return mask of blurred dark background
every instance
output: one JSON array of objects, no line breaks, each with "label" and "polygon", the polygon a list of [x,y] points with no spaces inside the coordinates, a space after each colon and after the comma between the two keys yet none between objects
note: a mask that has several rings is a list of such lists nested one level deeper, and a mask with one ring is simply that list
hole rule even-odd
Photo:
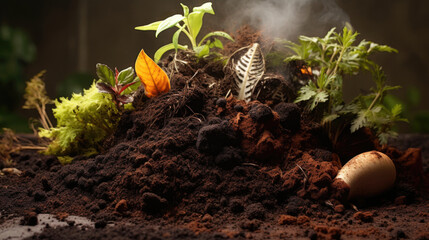
[{"label": "blurred dark background", "polygon": [[[48,71],[45,78],[48,95],[52,98],[69,95],[89,86],[95,77],[95,63],[103,63],[121,69],[134,65],[137,54],[143,47],[150,56],[161,46],[170,42],[173,31],[162,33],[157,40],[152,32],[135,31],[134,27],[160,20],[177,13],[182,13],[181,2],[191,7],[202,5],[205,1],[190,0],[176,1],[170,0],[154,1],[132,0],[121,1],[117,0],[0,0],[0,128],[7,127],[20,132],[29,132],[28,117],[37,117],[36,111],[22,110],[25,81],[44,69]],[[342,27],[345,22],[349,22],[360,33],[360,37],[378,43],[386,44],[398,49],[399,54],[380,54],[375,57],[376,62],[383,66],[391,85],[400,85],[404,87],[387,98],[387,104],[401,103],[405,104],[404,115],[410,119],[410,124],[401,128],[402,132],[429,132],[429,95],[425,93],[429,88],[429,1],[421,0],[408,1],[404,0],[326,0],[215,0],[212,5],[217,15],[205,15],[203,28],[207,31],[220,30],[233,32],[244,23],[250,24],[262,29],[268,34],[295,40],[298,35],[322,36],[332,27]],[[371,86],[371,82],[363,79],[357,81],[345,81],[346,95],[355,96]]]}]

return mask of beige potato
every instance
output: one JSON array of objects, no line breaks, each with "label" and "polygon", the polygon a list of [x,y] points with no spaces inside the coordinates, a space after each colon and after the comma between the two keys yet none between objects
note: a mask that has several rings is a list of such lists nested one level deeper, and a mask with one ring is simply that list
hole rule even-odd
[{"label": "beige potato", "polygon": [[372,197],[385,191],[392,187],[396,178],[396,170],[393,161],[386,155],[377,151],[368,151],[360,154],[354,157],[341,168],[335,179],[341,179],[350,186],[350,191],[347,199]]}]

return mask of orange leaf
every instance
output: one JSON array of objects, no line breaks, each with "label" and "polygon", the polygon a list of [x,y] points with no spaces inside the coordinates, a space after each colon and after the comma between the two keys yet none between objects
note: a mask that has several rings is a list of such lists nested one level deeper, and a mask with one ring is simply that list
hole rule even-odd
[{"label": "orange leaf", "polygon": [[169,91],[170,89],[170,82],[168,77],[166,73],[148,56],[146,54],[142,49],[135,63],[135,68],[136,72],[142,83],[145,89],[146,96],[150,98]]}]

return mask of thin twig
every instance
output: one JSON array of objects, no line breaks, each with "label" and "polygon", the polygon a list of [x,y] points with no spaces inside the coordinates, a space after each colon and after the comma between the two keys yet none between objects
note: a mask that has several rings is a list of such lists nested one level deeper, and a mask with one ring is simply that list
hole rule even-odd
[{"label": "thin twig", "polygon": [[225,98],[229,98],[228,97],[231,92],[231,89],[229,89],[225,97]]},{"label": "thin twig", "polygon": [[349,202],[350,205],[356,212],[359,211],[358,209],[354,204],[350,203]]},{"label": "thin twig", "polygon": [[260,166],[256,164],[252,163],[242,163],[243,166],[250,166],[258,168],[260,168]]},{"label": "thin twig", "polygon": [[326,203],[325,204],[330,207],[334,209],[334,206],[332,202],[328,200],[324,202]]},{"label": "thin twig", "polygon": [[303,169],[300,165],[296,164],[297,167],[298,165],[298,167],[304,175],[304,188],[308,179],[308,177],[304,170]]},{"label": "thin twig", "polygon": [[23,150],[43,150],[47,149],[47,147],[37,146],[20,146],[14,149],[14,150],[18,151]]},{"label": "thin twig", "polygon": [[192,80],[200,71],[200,69],[198,69],[188,81]]}]

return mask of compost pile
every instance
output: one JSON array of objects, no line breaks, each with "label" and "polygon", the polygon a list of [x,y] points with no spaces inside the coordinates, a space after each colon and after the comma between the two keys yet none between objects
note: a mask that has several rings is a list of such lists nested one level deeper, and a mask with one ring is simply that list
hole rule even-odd
[{"label": "compost pile", "polygon": [[[395,238],[408,237],[428,239],[427,216],[429,212],[426,192],[418,189],[424,189],[424,176],[420,149],[399,149],[379,145],[375,137],[366,128],[340,139],[344,146],[335,150],[320,125],[307,116],[297,104],[260,99],[248,102],[238,100],[228,93],[231,76],[224,72],[221,62],[198,60],[186,52],[180,52],[179,58],[187,63],[175,61],[174,54],[163,60],[162,67],[169,70],[172,89],[167,93],[149,100],[141,91],[134,100],[136,110],[124,114],[115,133],[104,142],[104,152],[96,156],[75,158],[72,164],[61,166],[55,157],[40,155],[30,151],[22,151],[13,156],[17,168],[23,171],[21,176],[1,177],[1,216],[46,213],[56,214],[59,218],[69,215],[87,216],[95,222],[96,229],[82,229],[71,226],[58,229],[48,229],[32,238],[55,238],[60,232],[63,239],[116,239],[263,238],[297,237],[306,238]],[[395,163],[399,177],[393,189],[382,196],[357,203],[358,211],[348,204],[335,199],[331,184],[341,166],[351,157],[362,152],[375,149],[387,153]],[[224,50],[229,53],[258,41],[263,45],[259,34],[242,34]],[[295,73],[291,67],[286,66],[281,72],[273,72],[271,78],[288,80]],[[415,225],[403,225],[398,222],[410,222]]]}]

